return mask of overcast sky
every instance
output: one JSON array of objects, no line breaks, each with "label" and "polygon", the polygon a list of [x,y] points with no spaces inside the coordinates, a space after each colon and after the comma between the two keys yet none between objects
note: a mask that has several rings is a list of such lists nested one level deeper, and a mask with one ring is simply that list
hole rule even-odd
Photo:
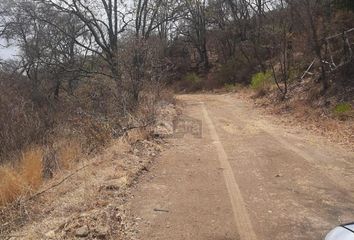
[{"label": "overcast sky", "polygon": [[14,58],[17,53],[17,51],[16,47],[13,46],[7,47],[2,46],[7,44],[6,43],[3,39],[0,39],[0,59],[5,59],[3,60]]}]

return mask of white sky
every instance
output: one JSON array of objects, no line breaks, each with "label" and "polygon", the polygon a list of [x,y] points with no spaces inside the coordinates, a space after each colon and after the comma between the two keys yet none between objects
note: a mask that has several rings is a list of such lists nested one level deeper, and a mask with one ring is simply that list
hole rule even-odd
[{"label": "white sky", "polygon": [[4,47],[2,46],[5,45],[6,45],[6,41],[2,39],[0,39],[0,59],[5,59],[3,60],[11,59],[15,58],[15,55],[17,55],[18,50],[16,46]]}]

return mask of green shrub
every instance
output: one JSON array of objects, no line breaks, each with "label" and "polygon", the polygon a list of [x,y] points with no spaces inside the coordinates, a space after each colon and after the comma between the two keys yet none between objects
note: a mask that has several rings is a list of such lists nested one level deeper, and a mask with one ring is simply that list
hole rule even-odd
[{"label": "green shrub", "polygon": [[193,73],[189,73],[185,76],[184,80],[185,78],[185,81],[191,84],[192,84],[196,85],[201,83],[201,79],[196,73],[192,72]]},{"label": "green shrub", "polygon": [[265,71],[267,72],[261,72],[257,73],[252,76],[251,84],[251,88],[255,90],[259,90],[267,88],[271,84],[272,80],[272,73],[269,71]]},{"label": "green shrub", "polygon": [[349,103],[341,103],[337,105],[336,106],[334,110],[334,111],[336,114],[340,114],[349,112],[353,109],[351,104]]},{"label": "green shrub", "polygon": [[194,72],[190,72],[192,73],[187,73],[183,78],[180,86],[183,90],[192,92],[201,90],[203,87],[204,82],[203,79]]}]

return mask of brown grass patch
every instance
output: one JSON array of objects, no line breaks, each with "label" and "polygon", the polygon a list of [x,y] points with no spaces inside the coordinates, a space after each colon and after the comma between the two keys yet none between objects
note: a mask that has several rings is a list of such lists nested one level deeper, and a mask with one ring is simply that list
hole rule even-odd
[{"label": "brown grass patch", "polygon": [[20,171],[20,174],[23,180],[26,184],[29,189],[30,190],[34,190],[38,188],[42,183],[43,180],[42,175],[43,163],[42,165],[43,155],[43,151],[41,148],[37,147],[36,148],[32,148],[24,152],[23,152],[19,167]]},{"label": "brown grass patch", "polygon": [[11,167],[7,166],[3,166],[1,167],[0,168],[0,207],[5,205],[11,202],[16,200],[22,193],[24,188],[23,181],[20,175],[16,170]]},{"label": "brown grass patch", "polygon": [[37,189],[41,185],[43,180],[42,175],[42,166],[43,152],[41,148],[35,147],[37,148],[31,148],[26,151],[22,153],[22,156],[19,162],[15,167],[9,166],[0,166],[0,206],[4,206],[14,201],[24,194],[27,194]]},{"label": "brown grass patch", "polygon": [[59,165],[61,169],[63,169],[67,170],[72,168],[75,164],[83,155],[83,148],[81,143],[77,140],[66,140],[60,142],[55,146],[57,153],[57,154],[59,161]]}]

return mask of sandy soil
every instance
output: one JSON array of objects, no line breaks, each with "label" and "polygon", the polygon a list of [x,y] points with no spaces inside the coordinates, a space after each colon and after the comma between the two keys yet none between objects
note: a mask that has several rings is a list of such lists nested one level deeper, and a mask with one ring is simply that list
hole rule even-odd
[{"label": "sandy soil", "polygon": [[298,127],[280,125],[273,117],[262,114],[251,104],[231,94],[215,95],[180,95],[185,122],[200,123],[202,127],[202,137],[195,133],[195,128],[190,128],[188,124],[180,124],[182,134],[178,134],[171,142],[169,149],[163,153],[151,170],[141,178],[132,192],[128,207],[135,228],[126,239],[165,239],[256,240],[298,240],[323,239],[326,233],[337,224],[354,221],[354,154],[322,137],[313,135],[306,130]]}]

